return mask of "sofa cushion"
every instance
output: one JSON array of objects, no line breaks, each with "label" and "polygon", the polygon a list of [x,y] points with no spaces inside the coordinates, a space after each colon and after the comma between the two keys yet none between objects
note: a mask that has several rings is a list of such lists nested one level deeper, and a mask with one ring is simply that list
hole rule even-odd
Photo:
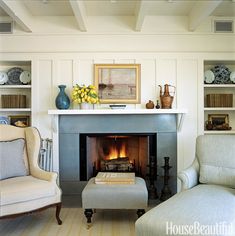
[{"label": "sofa cushion", "polygon": [[215,184],[227,186],[235,188],[235,135],[205,135],[197,137],[197,143],[196,156],[199,162],[200,170],[199,177],[199,181],[202,183],[211,184]]},{"label": "sofa cushion", "polygon": [[6,179],[1,181],[0,195],[1,197],[0,206],[16,203],[28,201],[52,196],[56,194],[56,190],[55,185],[51,182],[35,178],[32,176],[24,176],[20,177]]},{"label": "sofa cushion", "polygon": [[1,141],[0,144],[0,180],[13,177],[20,176],[24,176],[28,174],[28,173],[24,160],[24,152],[25,140],[20,138],[15,140],[9,141]]}]

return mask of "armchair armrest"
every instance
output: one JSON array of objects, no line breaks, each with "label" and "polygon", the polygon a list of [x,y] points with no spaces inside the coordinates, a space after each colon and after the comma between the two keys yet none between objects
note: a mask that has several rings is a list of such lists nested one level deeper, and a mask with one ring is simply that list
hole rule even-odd
[{"label": "armchair armrest", "polygon": [[197,159],[195,159],[191,166],[188,168],[178,173],[178,177],[181,181],[181,191],[189,189],[197,185],[198,184],[199,176],[199,164]]},{"label": "armchair armrest", "polygon": [[53,172],[51,172],[45,171],[41,169],[38,167],[34,167],[31,171],[31,175],[37,178],[48,181],[52,182],[56,182],[57,178],[57,173]]}]

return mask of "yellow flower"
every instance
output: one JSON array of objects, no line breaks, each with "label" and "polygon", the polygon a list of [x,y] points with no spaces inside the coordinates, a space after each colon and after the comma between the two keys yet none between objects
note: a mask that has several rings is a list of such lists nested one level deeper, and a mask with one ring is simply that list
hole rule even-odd
[{"label": "yellow flower", "polygon": [[84,86],[86,85],[81,85],[75,84],[77,85],[74,85],[71,95],[72,97],[72,101],[76,103],[80,103],[85,102],[93,104],[99,103],[99,100],[98,95],[96,91],[96,89],[94,85]]}]

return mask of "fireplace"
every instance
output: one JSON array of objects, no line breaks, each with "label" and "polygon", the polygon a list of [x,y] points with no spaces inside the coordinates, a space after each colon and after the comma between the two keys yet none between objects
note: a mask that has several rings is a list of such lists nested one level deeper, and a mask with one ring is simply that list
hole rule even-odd
[{"label": "fireplace", "polygon": [[[147,109],[137,114],[125,114],[125,109],[121,115],[118,111],[107,111],[93,111],[87,114],[82,111],[78,114],[66,115],[60,115],[58,122],[59,125],[58,130],[59,149],[58,151],[60,186],[64,194],[81,194],[81,192],[87,182],[87,179],[93,176],[94,170],[98,172],[100,159],[95,158],[94,152],[97,148],[96,143],[101,143],[113,136],[115,140],[128,139],[137,139],[141,146],[139,152],[147,150],[147,154],[138,156],[144,156],[144,160],[135,159],[132,155],[129,154],[130,150],[126,154],[130,161],[133,165],[138,175],[141,174],[144,178],[148,175],[150,167],[145,167],[149,164],[151,166],[153,161],[157,163],[157,175],[154,177],[158,179],[154,183],[158,190],[158,196],[164,184],[164,169],[161,167],[164,166],[164,157],[170,157],[169,163],[172,167],[170,170],[169,186],[173,194],[176,192],[177,186],[177,134],[177,115],[173,114],[154,114],[160,111],[153,110],[151,114]],[[127,150],[131,148],[133,144],[128,144]],[[110,151],[106,151],[104,146],[103,154],[106,154]],[[137,141],[125,141],[130,143],[134,143]],[[142,145],[147,142],[146,146]],[[99,112],[103,114],[95,114]],[[102,138],[98,142],[97,139]],[[87,160],[90,160],[87,165]]]},{"label": "fireplace", "polygon": [[144,178],[149,174],[148,168],[149,162],[149,157],[154,156],[156,161],[156,134],[139,134],[127,133],[123,134],[117,133],[113,133],[109,134],[80,134],[80,181],[88,181],[91,177],[96,175],[99,171],[112,172],[135,172],[136,176],[140,176]]}]

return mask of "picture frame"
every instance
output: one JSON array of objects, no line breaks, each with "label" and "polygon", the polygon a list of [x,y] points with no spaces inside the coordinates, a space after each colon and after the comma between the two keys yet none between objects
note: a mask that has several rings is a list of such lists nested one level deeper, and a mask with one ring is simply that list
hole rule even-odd
[{"label": "picture frame", "polygon": [[30,125],[30,116],[26,115],[13,115],[15,116],[11,115],[13,116],[9,116],[10,124],[11,125],[24,128],[25,127],[31,126]]},{"label": "picture frame", "polygon": [[94,83],[96,87],[100,103],[115,104],[135,104],[140,103],[140,76],[141,64],[94,64]]},{"label": "picture frame", "polygon": [[214,126],[217,126],[225,124],[229,124],[229,115],[227,114],[208,114],[208,121],[212,123],[211,124]]}]

